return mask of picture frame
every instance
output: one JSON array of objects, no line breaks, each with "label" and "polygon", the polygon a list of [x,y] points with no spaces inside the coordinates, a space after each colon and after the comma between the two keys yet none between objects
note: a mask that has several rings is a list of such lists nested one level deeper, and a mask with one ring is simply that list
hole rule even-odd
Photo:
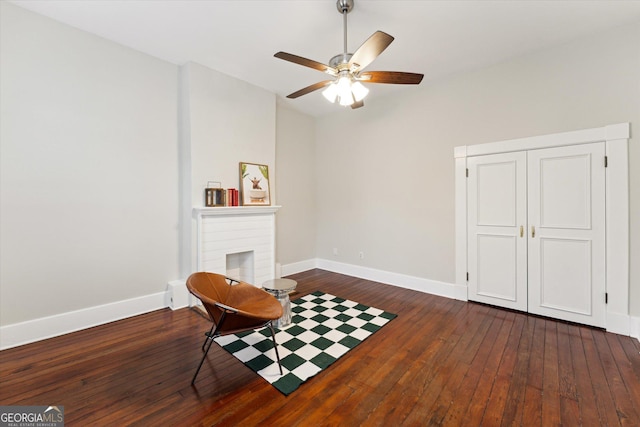
[{"label": "picture frame", "polygon": [[244,162],[239,162],[240,182],[240,188],[242,205],[247,206],[267,206],[271,205],[270,192],[270,185],[268,165]]}]

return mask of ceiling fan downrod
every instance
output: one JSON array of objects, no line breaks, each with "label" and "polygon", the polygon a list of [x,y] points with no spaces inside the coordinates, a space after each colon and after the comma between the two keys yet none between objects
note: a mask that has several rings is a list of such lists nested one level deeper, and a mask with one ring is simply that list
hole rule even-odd
[{"label": "ceiling fan downrod", "polygon": [[353,10],[354,4],[354,0],[337,0],[336,5],[338,11],[343,17],[343,53],[334,56],[329,62],[332,67],[337,68],[342,64],[347,64],[351,58],[352,54],[348,53],[347,38],[348,31],[347,30],[347,14]]},{"label": "ceiling fan downrod", "polygon": [[348,54],[347,39],[347,14],[350,13],[354,6],[354,0],[337,0],[336,5],[337,9],[343,16],[344,48],[343,52],[345,56]]}]

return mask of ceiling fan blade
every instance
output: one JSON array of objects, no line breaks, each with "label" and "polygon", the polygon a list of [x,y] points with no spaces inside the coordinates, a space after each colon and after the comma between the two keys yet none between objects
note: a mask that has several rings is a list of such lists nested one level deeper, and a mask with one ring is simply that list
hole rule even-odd
[{"label": "ceiling fan blade", "polygon": [[370,72],[363,72],[358,76],[358,80],[368,83],[404,84],[419,84],[423,78],[423,74],[402,72],[380,71],[372,71]]},{"label": "ceiling fan blade", "polygon": [[295,55],[284,52],[277,52],[274,57],[281,59],[324,72],[335,76],[338,72],[336,69],[328,65],[323,64],[319,62],[305,58]]},{"label": "ceiling fan blade", "polygon": [[359,102],[354,102],[351,106],[352,109],[356,109],[364,106],[364,102],[362,101],[357,101]]},{"label": "ceiling fan blade", "polygon": [[393,37],[388,34],[381,31],[377,31],[371,36],[358,48],[349,61],[349,67],[356,65],[358,70],[362,70],[367,66],[389,46],[394,39]]},{"label": "ceiling fan blade", "polygon": [[334,81],[323,81],[311,85],[304,88],[288,95],[287,94],[287,98],[294,99],[307,94],[322,88],[332,83]]}]

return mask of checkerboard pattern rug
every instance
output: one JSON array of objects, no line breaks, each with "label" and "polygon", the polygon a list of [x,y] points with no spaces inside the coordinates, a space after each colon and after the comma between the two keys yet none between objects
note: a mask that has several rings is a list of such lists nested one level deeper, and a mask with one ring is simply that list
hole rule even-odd
[{"label": "checkerboard pattern rug", "polygon": [[276,330],[276,337],[283,370],[283,376],[279,372],[270,332],[268,328],[231,335],[222,336],[215,339],[217,343],[270,383],[282,393],[288,395],[299,387],[302,383],[320,372],[381,328],[397,315],[328,294],[317,291],[292,301],[292,324]]}]

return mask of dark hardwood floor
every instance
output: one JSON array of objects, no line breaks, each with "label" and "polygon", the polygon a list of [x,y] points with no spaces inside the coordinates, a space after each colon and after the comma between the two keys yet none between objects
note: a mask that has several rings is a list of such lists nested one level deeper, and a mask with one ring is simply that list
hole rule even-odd
[{"label": "dark hardwood floor", "polygon": [[593,426],[640,425],[640,344],[634,339],[589,328],[476,304],[457,301],[314,269],[291,277],[298,281],[298,296],[319,290],[399,314],[397,318],[317,376],[286,397],[215,344],[193,388],[189,383],[202,354],[200,348],[208,321],[192,309],[163,310],[0,352],[0,405],[64,405],[66,422],[68,426],[107,425],[262,425],[266,426],[455,425]]}]

